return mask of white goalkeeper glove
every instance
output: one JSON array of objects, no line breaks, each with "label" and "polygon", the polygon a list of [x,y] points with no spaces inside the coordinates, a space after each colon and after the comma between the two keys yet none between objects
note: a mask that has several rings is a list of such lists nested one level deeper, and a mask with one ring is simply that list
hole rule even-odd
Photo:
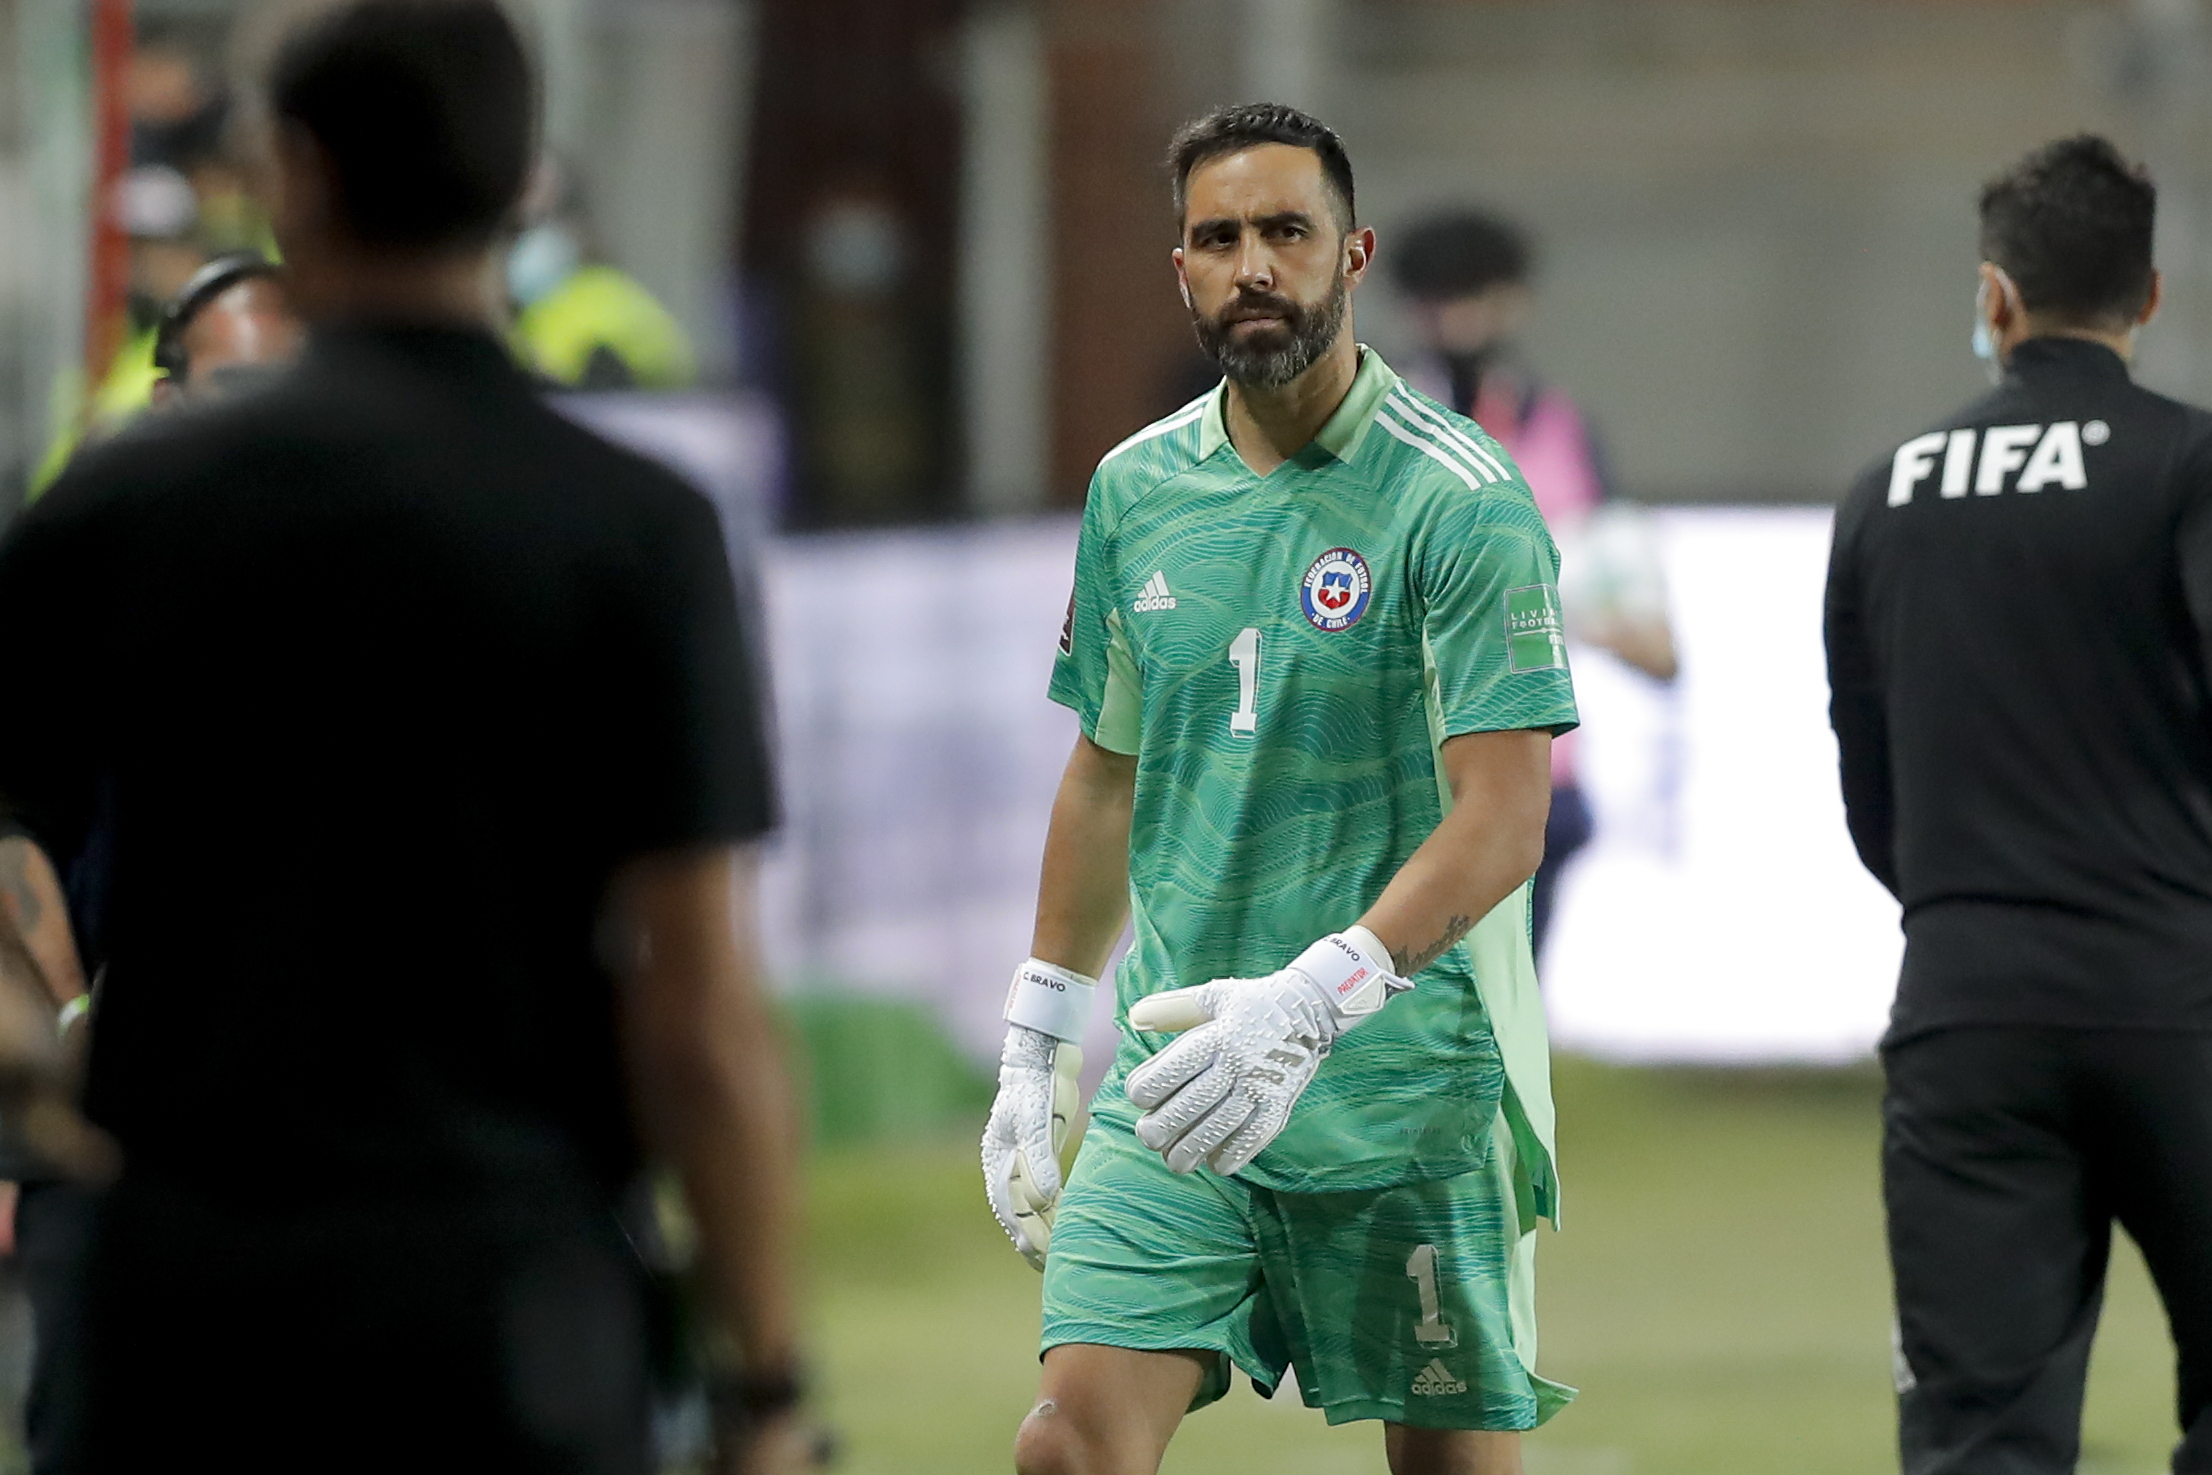
[{"label": "white goalkeeper glove", "polygon": [[1009,1027],[1002,1054],[998,1088],[980,1150],[987,1195],[995,1217],[1024,1259],[1042,1271],[1061,1182],[1058,1156],[1079,1102],[1080,1038],[1088,1019],[1096,980],[1033,958],[1016,970],[1005,1012]]},{"label": "white goalkeeper glove", "polygon": [[1368,929],[1355,926],[1317,941],[1285,968],[1261,979],[1226,978],[1142,998],[1130,1009],[1130,1023],[1139,1030],[1186,1033],[1128,1076],[1129,1100],[1146,1110],[1136,1123],[1136,1136],[1178,1173],[1190,1172],[1202,1161],[1226,1176],[1242,1170],[1283,1130],[1290,1112],[1338,1037],[1413,985],[1393,972],[1389,953]]}]

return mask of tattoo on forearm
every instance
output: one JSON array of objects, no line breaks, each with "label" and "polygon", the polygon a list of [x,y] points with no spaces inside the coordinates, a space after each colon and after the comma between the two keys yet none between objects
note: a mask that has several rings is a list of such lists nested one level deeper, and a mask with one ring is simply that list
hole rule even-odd
[{"label": "tattoo on forearm", "polygon": [[26,936],[37,932],[43,917],[43,906],[28,873],[31,850],[30,843],[18,837],[0,840],[0,904],[5,906],[17,928]]},{"label": "tattoo on forearm", "polygon": [[1443,935],[1426,947],[1416,951],[1399,961],[1401,976],[1409,977],[1434,962],[1471,930],[1473,920],[1463,915],[1455,915],[1447,922]]}]

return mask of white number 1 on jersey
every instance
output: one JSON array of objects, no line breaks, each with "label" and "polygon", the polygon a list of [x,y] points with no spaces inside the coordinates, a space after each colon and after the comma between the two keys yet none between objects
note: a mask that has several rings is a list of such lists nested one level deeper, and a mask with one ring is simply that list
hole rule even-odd
[{"label": "white number 1 on jersey", "polygon": [[1232,734],[1256,735],[1256,719],[1257,677],[1259,665],[1259,630],[1248,626],[1235,638],[1229,649],[1229,661],[1237,668],[1239,685],[1239,701],[1230,723]]}]

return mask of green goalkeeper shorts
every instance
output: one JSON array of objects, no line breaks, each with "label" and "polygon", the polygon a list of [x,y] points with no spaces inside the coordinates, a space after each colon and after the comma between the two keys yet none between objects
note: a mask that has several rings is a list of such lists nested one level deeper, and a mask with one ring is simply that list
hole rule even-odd
[{"label": "green goalkeeper shorts", "polygon": [[[1215,1354],[1192,1410],[1222,1397],[1238,1367],[1269,1397],[1294,1365],[1303,1402],[1323,1409],[1330,1424],[1373,1418],[1418,1427],[1500,1431],[1527,1430],[1541,1424],[1574,1396],[1573,1390],[1534,1375],[1532,1280],[1498,1148],[1475,1173],[1367,1192],[1281,1194],[1209,1172],[1175,1175],[1125,1128],[1094,1118],[1055,1215],[1044,1285],[1042,1349],[1073,1343]],[[1517,1351],[1514,1327],[1518,1298],[1524,1346]]]}]

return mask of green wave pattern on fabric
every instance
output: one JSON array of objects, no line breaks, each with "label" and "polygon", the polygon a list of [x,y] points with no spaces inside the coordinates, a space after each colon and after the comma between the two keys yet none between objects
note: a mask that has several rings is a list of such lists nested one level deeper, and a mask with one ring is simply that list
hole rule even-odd
[{"label": "green wave pattern on fabric", "polygon": [[[1576,717],[1566,662],[1513,654],[1508,593],[1556,586],[1558,558],[1531,497],[1506,455],[1475,426],[1414,394],[1369,350],[1350,396],[1312,444],[1266,477],[1254,475],[1227,440],[1218,389],[1110,453],[1093,481],[1078,555],[1073,621],[1051,688],[1095,740],[1139,759],[1130,859],[1136,943],[1115,980],[1123,1019],[1120,1052],[1093,1111],[1126,1125],[1135,1115],[1120,1088],[1125,1073],[1168,1041],[1127,1027],[1126,1007],[1147,992],[1278,970],[1315,938],[1354,923],[1446,812],[1437,743],[1465,731],[1573,727]],[[1466,1173],[1479,1164],[1498,1109],[1498,1048],[1464,945],[1419,975],[1416,989],[1344,1039],[1316,1077],[1284,1133],[1243,1176],[1277,1192],[1343,1192]]]}]

